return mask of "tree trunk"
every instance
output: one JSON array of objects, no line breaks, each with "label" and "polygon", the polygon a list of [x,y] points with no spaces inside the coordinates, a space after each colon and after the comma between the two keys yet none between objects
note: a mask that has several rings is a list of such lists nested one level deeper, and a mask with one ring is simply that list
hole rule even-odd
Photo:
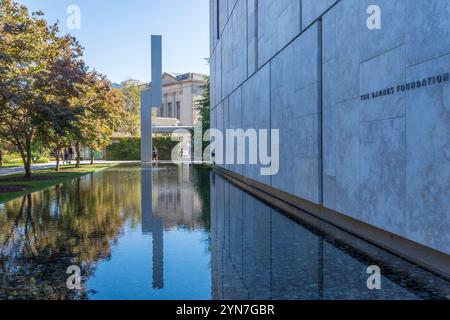
[{"label": "tree trunk", "polygon": [[27,140],[25,147],[25,151],[21,144],[18,145],[19,149],[22,159],[23,162],[25,175],[23,176],[26,178],[31,178],[32,174],[31,167],[31,142],[30,144]]},{"label": "tree trunk", "polygon": [[55,171],[57,172],[59,171],[60,159],[60,155],[61,151],[60,149],[56,149],[54,153],[55,155],[56,162]]},{"label": "tree trunk", "polygon": [[32,174],[31,167],[31,163],[30,161],[26,161],[25,163],[24,161],[25,178],[31,178]]},{"label": "tree trunk", "polygon": [[22,146],[23,145],[17,144],[17,146],[19,150],[22,160],[25,174],[25,178],[29,178],[31,175],[28,171],[27,173],[26,157],[25,153]]},{"label": "tree trunk", "polygon": [[80,142],[78,141],[77,140],[75,144],[76,152],[76,168],[79,168],[80,167],[81,157],[80,146]]},{"label": "tree trunk", "polygon": [[94,163],[94,151],[91,147],[90,149],[90,164],[93,165]]}]

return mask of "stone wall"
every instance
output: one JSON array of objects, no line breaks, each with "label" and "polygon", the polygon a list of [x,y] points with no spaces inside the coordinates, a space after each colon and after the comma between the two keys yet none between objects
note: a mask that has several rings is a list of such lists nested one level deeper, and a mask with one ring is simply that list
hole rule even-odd
[{"label": "stone wall", "polygon": [[[276,176],[260,176],[258,165],[223,165],[227,169],[268,185],[443,252],[450,253],[450,83],[444,75],[450,73],[450,2],[445,0],[347,0],[211,0],[211,65],[212,125],[220,129],[233,128],[280,129],[280,170]],[[367,26],[367,7],[374,4],[381,8],[382,30],[369,30]]]}]

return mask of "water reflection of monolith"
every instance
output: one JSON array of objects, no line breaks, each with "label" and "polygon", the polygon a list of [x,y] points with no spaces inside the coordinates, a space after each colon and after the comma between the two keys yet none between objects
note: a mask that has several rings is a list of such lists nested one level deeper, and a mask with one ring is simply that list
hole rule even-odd
[{"label": "water reflection of monolith", "polygon": [[163,220],[160,218],[155,218],[153,222],[153,289],[160,289],[164,288],[164,264],[163,241]]},{"label": "water reflection of monolith", "polygon": [[152,232],[153,221],[152,198],[152,171],[151,166],[143,166],[141,173],[141,198],[142,220],[142,234],[151,234]]},{"label": "water reflection of monolith", "polygon": [[160,218],[155,216],[154,213],[152,199],[152,170],[150,166],[143,166],[141,173],[141,197],[142,219],[142,230],[143,234],[152,234],[153,252],[152,251],[153,273],[153,289],[162,289],[164,286],[164,267],[163,244],[163,220]]}]

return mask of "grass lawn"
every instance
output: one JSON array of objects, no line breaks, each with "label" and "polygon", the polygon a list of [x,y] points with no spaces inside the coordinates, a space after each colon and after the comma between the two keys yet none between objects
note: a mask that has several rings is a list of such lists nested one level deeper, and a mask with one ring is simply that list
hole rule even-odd
[{"label": "grass lawn", "polygon": [[11,175],[3,176],[0,177],[0,203],[5,202],[24,195],[56,185],[66,180],[75,178],[104,169],[114,166],[114,164],[108,164],[81,165],[81,167],[77,168],[73,165],[64,165],[60,167],[59,173],[51,169],[39,170],[33,171],[33,175],[31,179],[27,179],[23,178],[23,173]]},{"label": "grass lawn", "polygon": [[21,163],[3,163],[2,168],[20,167],[24,165]]}]

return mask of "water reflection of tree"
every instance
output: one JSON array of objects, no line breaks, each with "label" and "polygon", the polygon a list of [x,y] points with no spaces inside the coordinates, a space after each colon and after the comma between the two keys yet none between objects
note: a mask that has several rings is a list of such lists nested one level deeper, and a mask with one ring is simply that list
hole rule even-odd
[{"label": "water reflection of tree", "polygon": [[93,179],[91,176],[71,181],[59,186],[7,203],[0,212],[0,273],[0,299],[17,298],[62,299],[82,299],[87,297],[86,290],[72,291],[66,288],[67,266],[76,265],[81,267],[84,280],[89,277],[100,260],[110,258],[111,247],[117,239],[127,218],[134,222],[138,221],[135,196],[129,191],[136,179],[120,179],[112,174],[104,174]]},{"label": "water reflection of tree", "polygon": [[202,211],[201,219],[204,227],[207,232],[207,239],[204,240],[207,246],[207,251],[211,253],[211,205],[211,198],[210,181],[211,169],[204,167],[200,166],[198,167],[194,167],[192,175],[193,179],[193,184],[196,191],[199,195],[201,199],[201,213]]},{"label": "water reflection of tree", "polygon": [[201,199],[202,213],[201,220],[202,218],[203,225],[208,232],[211,226],[210,201],[210,177],[211,169],[204,167],[194,167],[192,175],[193,175],[193,184],[195,189],[199,195]]}]

